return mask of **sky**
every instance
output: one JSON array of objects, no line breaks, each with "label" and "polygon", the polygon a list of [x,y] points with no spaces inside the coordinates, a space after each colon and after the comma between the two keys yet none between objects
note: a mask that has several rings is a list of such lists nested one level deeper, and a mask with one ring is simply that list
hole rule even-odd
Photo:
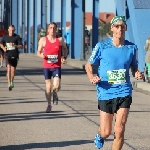
[{"label": "sky", "polygon": [[[115,3],[116,0],[99,0],[99,12],[111,12],[115,13],[116,4]],[[54,21],[56,22],[60,22],[61,20],[61,0],[54,0]],[[71,0],[66,0],[66,21],[71,21]],[[85,11],[88,12],[92,12],[92,4],[93,6],[92,1],[94,0],[85,0]],[[41,3],[40,5],[41,0],[37,0],[38,4],[38,6],[37,23],[40,24],[41,22],[40,18],[41,14]],[[33,17],[33,12],[32,10],[30,15],[31,25],[33,25],[33,21],[34,15]],[[47,11],[47,16],[47,20],[50,20],[50,13],[48,13],[50,11]],[[33,0],[30,0],[31,9],[33,6]],[[22,8],[20,5],[20,13]],[[20,20],[20,26],[22,23],[20,18]],[[4,5],[4,0],[2,0],[2,1]],[[20,0],[20,4],[21,6],[21,2]],[[47,8],[49,9],[51,8],[48,8],[50,5]],[[47,0],[48,3],[49,0]]]},{"label": "sky", "polygon": [[[115,0],[99,0],[99,12],[114,12],[115,14],[115,6],[116,8],[115,4]],[[85,0],[86,4],[86,11],[92,11],[92,1],[94,0]]]},{"label": "sky", "polygon": [[[99,12],[111,12],[115,13],[115,7],[116,9],[115,1],[117,0],[99,0]],[[66,13],[67,11],[66,16],[66,21],[70,21],[71,19],[71,12],[70,14],[71,10],[71,0],[66,0]],[[60,10],[60,5],[58,4],[59,3],[57,2],[61,0],[57,0],[53,1],[56,3],[54,5],[55,9],[54,13],[55,15],[55,19],[54,21],[58,22],[60,19],[59,11],[57,10]],[[92,1],[94,0],[85,0],[85,11],[88,12],[92,12],[92,4],[93,6]]]}]

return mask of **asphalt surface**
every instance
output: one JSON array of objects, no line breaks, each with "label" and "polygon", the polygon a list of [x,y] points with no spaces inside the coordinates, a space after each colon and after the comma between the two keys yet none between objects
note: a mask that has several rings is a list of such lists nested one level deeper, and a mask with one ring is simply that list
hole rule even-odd
[{"label": "asphalt surface", "polygon": [[[52,113],[45,113],[47,105],[44,94],[45,84],[41,67],[42,61],[41,59],[33,55],[20,55],[20,58],[15,79],[15,87],[12,91],[8,91],[6,73],[6,68],[0,68],[0,150],[27,150],[31,149],[36,150],[43,150],[47,149],[56,150],[96,150],[93,141],[99,125],[99,112],[97,108],[97,104],[95,86],[90,83],[84,70],[85,61],[73,60],[68,60],[67,64],[62,66],[62,83],[61,90],[58,94],[60,100],[58,105],[52,105]],[[125,138],[125,142],[122,150],[150,150],[150,91],[134,87],[133,94],[133,102],[131,106],[130,112],[126,126]],[[113,139],[113,130],[112,133],[106,141],[102,150],[111,150],[111,147]],[[79,63],[83,68],[79,68]]]}]

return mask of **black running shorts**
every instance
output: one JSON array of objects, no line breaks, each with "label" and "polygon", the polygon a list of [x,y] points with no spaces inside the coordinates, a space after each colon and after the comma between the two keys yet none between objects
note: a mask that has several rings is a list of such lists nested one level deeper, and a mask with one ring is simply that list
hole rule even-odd
[{"label": "black running shorts", "polygon": [[131,96],[128,96],[124,97],[120,97],[108,100],[98,100],[98,109],[107,113],[113,114],[116,113],[119,108],[130,108],[130,106],[132,102],[132,98]]},{"label": "black running shorts", "polygon": [[14,67],[17,67],[18,59],[19,58],[13,57],[9,57],[5,56],[6,65],[7,67],[7,63],[8,64]]}]

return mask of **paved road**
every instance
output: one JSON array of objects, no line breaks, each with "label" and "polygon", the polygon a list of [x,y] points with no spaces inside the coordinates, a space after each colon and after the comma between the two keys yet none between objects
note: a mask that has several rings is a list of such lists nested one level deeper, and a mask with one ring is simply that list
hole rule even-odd
[{"label": "paved road", "polygon": [[[45,100],[44,91],[45,87],[44,80],[41,68],[41,60],[35,56],[21,55],[18,67],[17,75],[15,81],[15,87],[10,93],[7,88],[6,68],[0,68],[0,150],[27,150],[31,149],[36,150],[42,150],[46,149],[57,150],[96,150],[93,143],[93,139],[97,131],[99,123],[99,113],[97,109],[97,104],[95,92],[95,86],[91,85],[87,78],[85,72],[80,69],[74,68],[67,65],[63,66],[62,79],[62,87],[59,93],[60,100],[58,105],[53,105],[52,109],[52,113],[45,113],[46,106],[47,104]],[[123,150],[150,150],[150,93],[146,92],[142,93],[139,89],[138,91],[133,91],[133,102],[126,127],[125,142]],[[110,150],[113,139],[113,130],[112,135],[105,141],[104,150]]]}]

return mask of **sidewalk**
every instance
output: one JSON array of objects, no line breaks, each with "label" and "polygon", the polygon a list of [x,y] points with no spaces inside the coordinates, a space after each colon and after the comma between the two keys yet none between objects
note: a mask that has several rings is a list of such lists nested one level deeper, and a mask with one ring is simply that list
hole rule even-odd
[{"label": "sidewalk", "polygon": [[[131,78],[131,83],[132,83],[134,90],[136,88],[146,91],[150,92],[150,84],[146,82],[142,81],[144,80],[139,81],[137,80],[133,77],[132,78],[132,74],[131,76],[130,80]],[[68,58],[67,63],[68,65],[73,67],[76,68],[82,69],[85,70],[85,66],[86,62],[85,60],[69,59]],[[97,70],[97,69],[95,66],[94,71],[95,74]]]}]

